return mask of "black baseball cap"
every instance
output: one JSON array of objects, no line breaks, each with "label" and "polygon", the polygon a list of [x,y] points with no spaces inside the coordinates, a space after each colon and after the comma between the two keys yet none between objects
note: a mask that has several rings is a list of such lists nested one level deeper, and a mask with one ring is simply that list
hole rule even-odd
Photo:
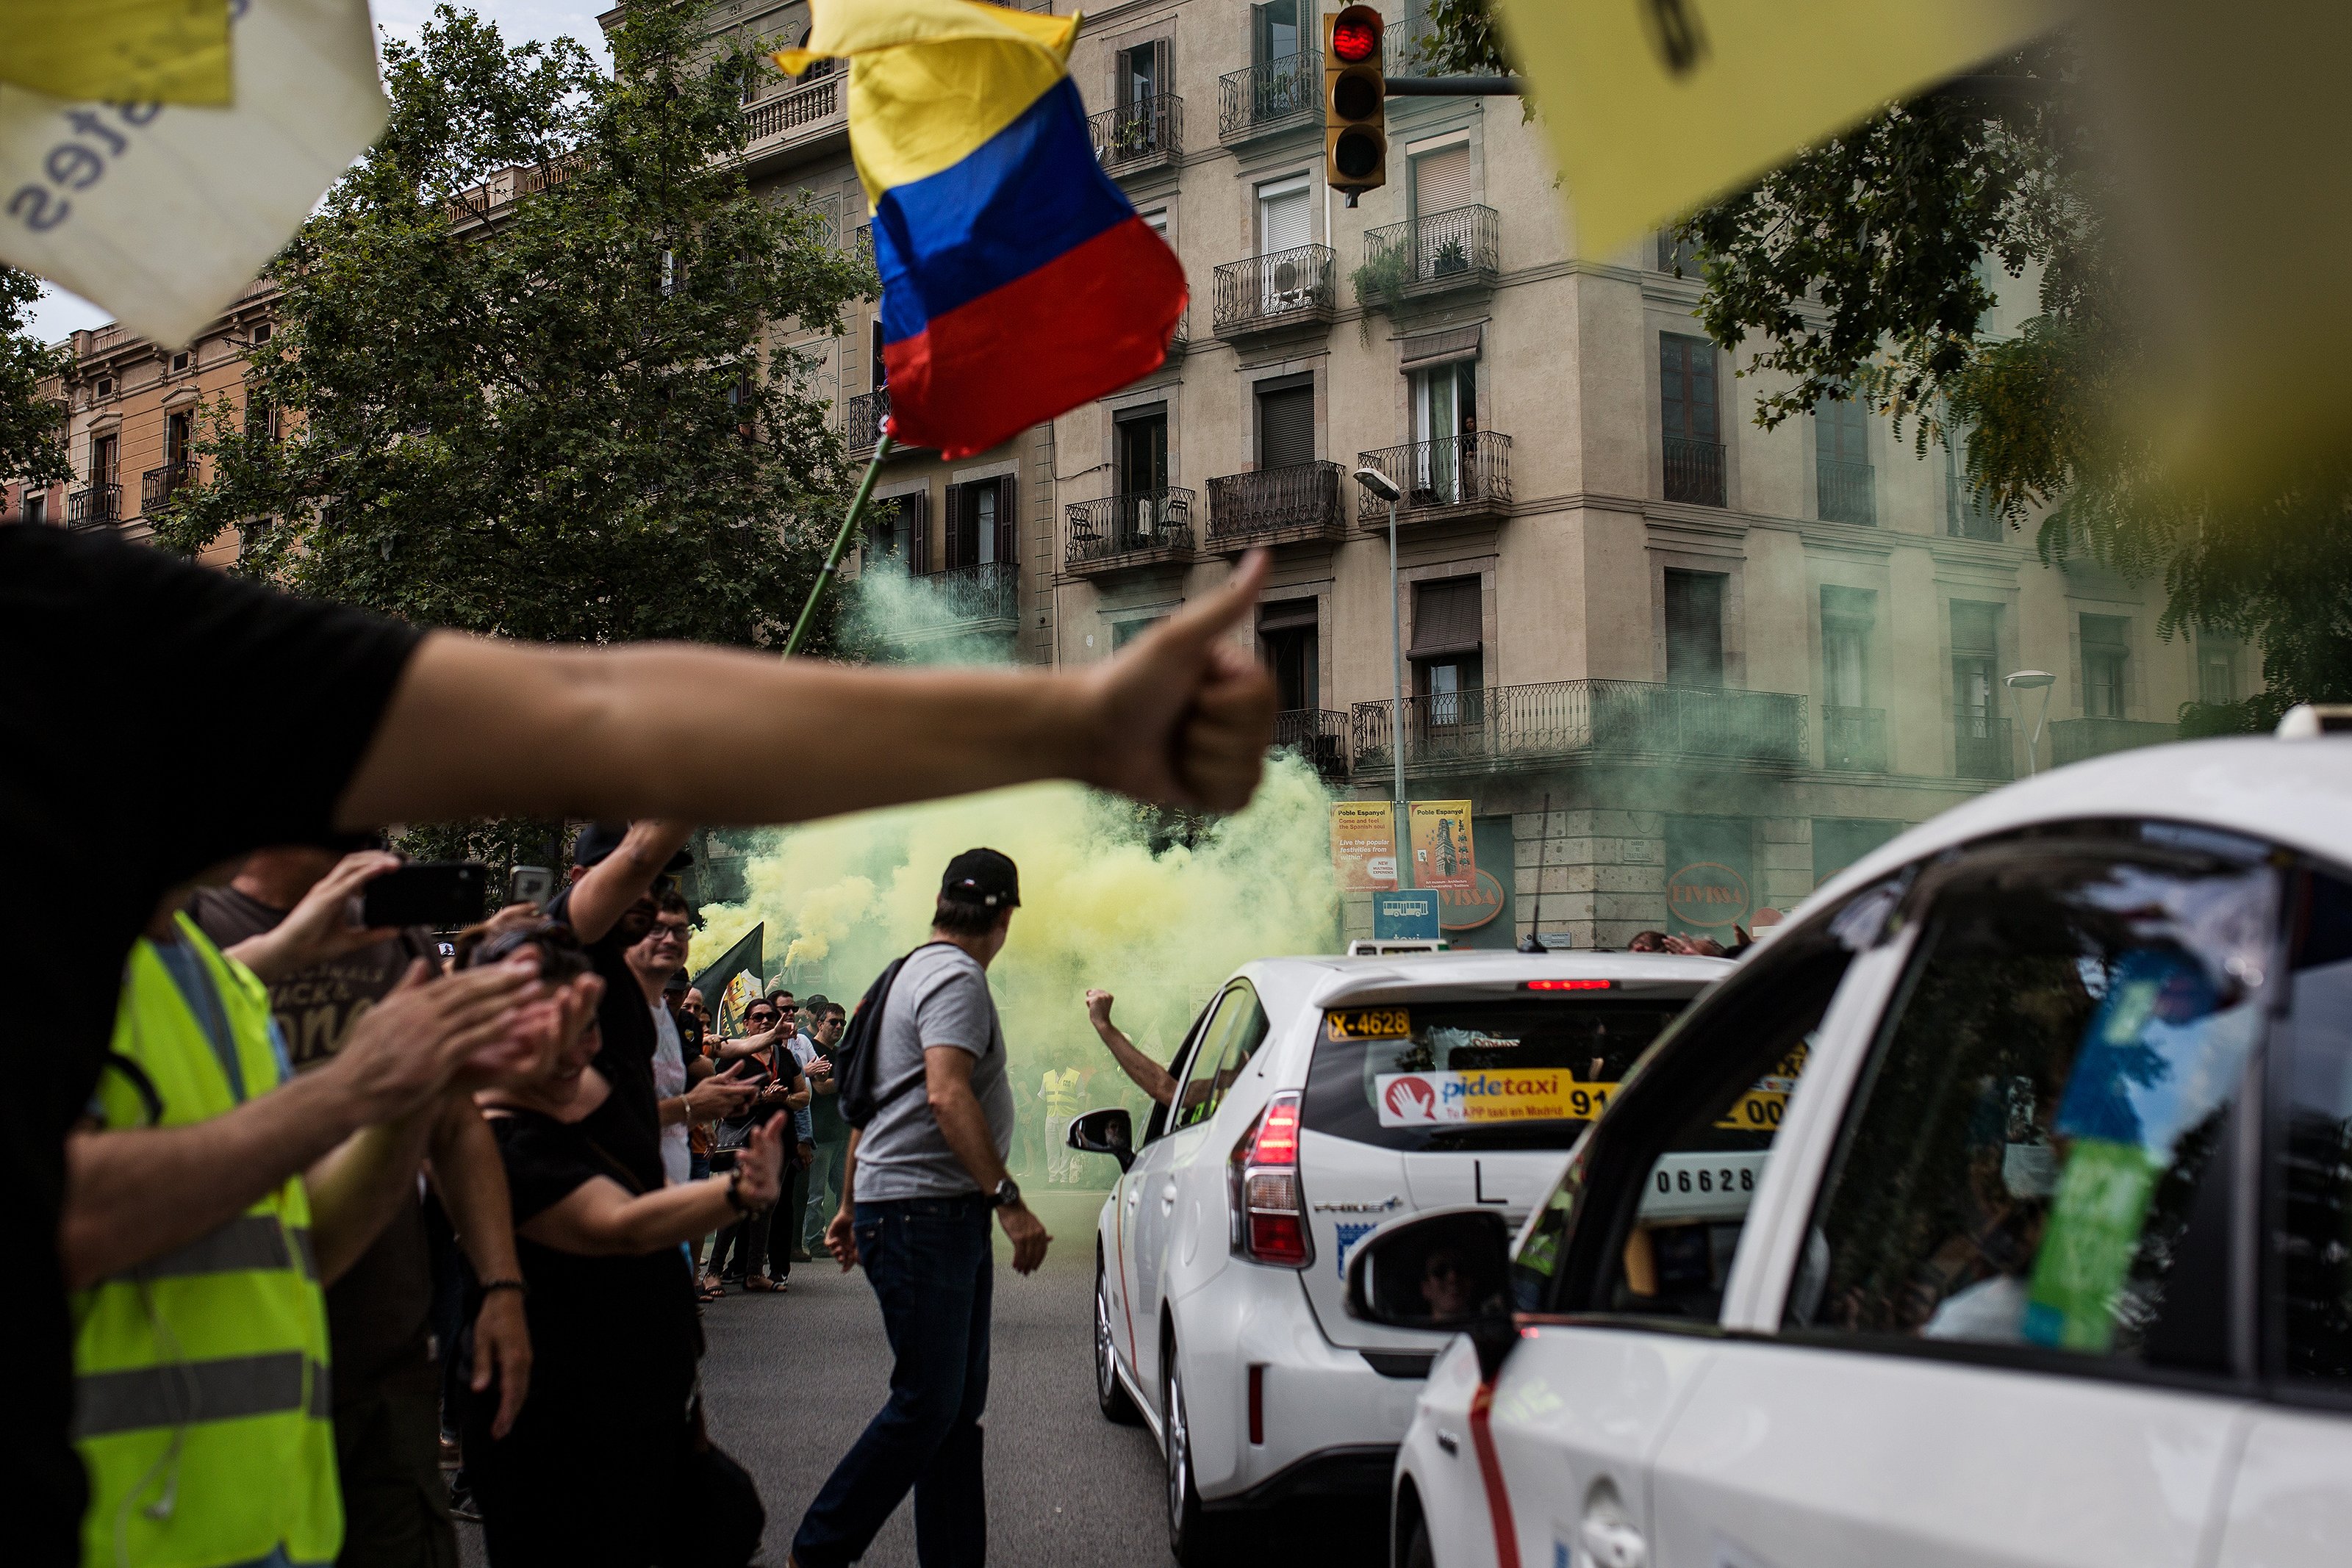
[{"label": "black baseball cap", "polygon": [[943,876],[940,896],[961,903],[976,904],[991,908],[1020,906],[1017,869],[1010,857],[989,848],[973,848],[952,858]]},{"label": "black baseball cap", "polygon": [[[617,850],[625,836],[627,825],[593,822],[582,827],[574,841],[572,855],[574,863],[583,869],[594,866]],[[691,853],[681,847],[663,868],[664,873],[675,873],[694,864]]]}]

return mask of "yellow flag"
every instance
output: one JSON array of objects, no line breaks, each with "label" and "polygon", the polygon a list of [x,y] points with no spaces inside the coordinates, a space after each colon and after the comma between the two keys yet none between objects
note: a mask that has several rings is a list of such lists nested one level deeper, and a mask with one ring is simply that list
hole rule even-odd
[{"label": "yellow flag", "polygon": [[235,37],[245,90],[231,109],[193,108],[146,101],[72,101],[0,85],[0,259],[56,281],[111,310],[125,326],[168,347],[185,343],[229,303],[295,233],[318,199],[380,131],[386,117],[366,0],[242,0]]},{"label": "yellow flag", "polygon": [[68,99],[225,106],[232,100],[229,26],[233,0],[0,0],[0,81]]},{"label": "yellow flag", "polygon": [[2052,5],[2025,0],[1496,0],[1503,30],[1550,139],[1573,210],[1578,255],[1607,257],[1657,226],[1747,183],[1809,144],[1862,120],[1884,105],[2013,47],[2055,20]]}]

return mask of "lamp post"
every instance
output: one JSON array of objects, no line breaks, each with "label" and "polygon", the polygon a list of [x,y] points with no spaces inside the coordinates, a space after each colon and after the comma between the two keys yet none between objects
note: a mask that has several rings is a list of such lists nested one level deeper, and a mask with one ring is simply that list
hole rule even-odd
[{"label": "lamp post", "polygon": [[2053,673],[2038,670],[2022,670],[2003,676],[2003,684],[2014,691],[2042,690],[2042,697],[2035,726],[2029,738],[2029,778],[2038,773],[2038,743],[2046,720],[2050,692],[2057,678]]},{"label": "lamp post", "polygon": [[1391,711],[1391,737],[1393,823],[1397,857],[1397,879],[1400,891],[1410,885],[1410,861],[1407,841],[1402,700],[1403,687],[1397,521],[1397,506],[1402,492],[1395,481],[1377,468],[1367,466],[1354,470],[1353,477],[1367,492],[1384,502],[1387,509],[1391,618],[1392,681]]}]

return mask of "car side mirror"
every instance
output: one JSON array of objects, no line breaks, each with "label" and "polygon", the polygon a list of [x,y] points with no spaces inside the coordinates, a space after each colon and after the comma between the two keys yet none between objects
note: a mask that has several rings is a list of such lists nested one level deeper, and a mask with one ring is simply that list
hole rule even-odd
[{"label": "car side mirror", "polygon": [[1483,1376],[1491,1381],[1517,1336],[1509,1295],[1511,1227],[1490,1208],[1460,1208],[1426,1213],[1384,1225],[1356,1246],[1349,1263],[1346,1307],[1351,1316],[1394,1329],[1467,1333],[1477,1351]]},{"label": "car side mirror", "polygon": [[1068,1146],[1083,1152],[1108,1155],[1117,1160],[1123,1174],[1132,1166],[1135,1158],[1130,1114],[1127,1109],[1115,1107],[1090,1112],[1073,1119],[1068,1128],[1066,1140]]}]

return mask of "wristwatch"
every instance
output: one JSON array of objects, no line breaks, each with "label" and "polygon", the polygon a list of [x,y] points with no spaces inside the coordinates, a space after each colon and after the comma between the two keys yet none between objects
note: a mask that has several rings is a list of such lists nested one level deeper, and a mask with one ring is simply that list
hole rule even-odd
[{"label": "wristwatch", "polygon": [[1000,1209],[1012,1207],[1020,1207],[1023,1202],[1021,1189],[1015,1181],[1009,1176],[1001,1180],[992,1195],[992,1208]]}]

